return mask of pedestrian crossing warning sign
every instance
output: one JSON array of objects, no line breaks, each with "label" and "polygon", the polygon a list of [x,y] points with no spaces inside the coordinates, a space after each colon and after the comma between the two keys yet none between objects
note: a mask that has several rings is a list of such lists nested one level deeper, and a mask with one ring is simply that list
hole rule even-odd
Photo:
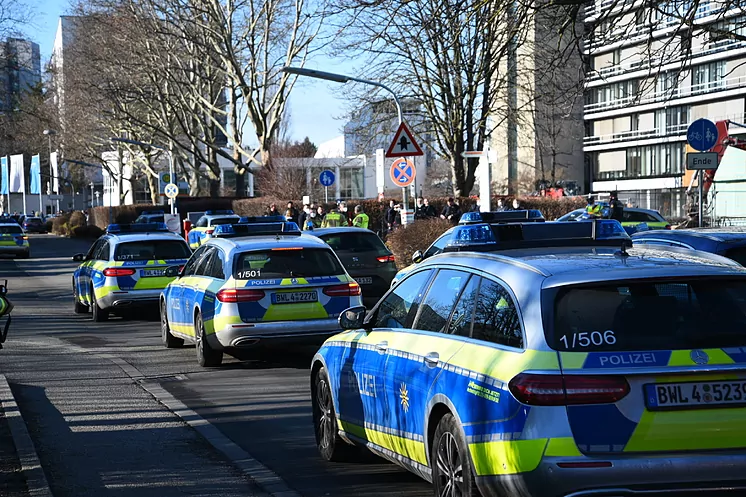
[{"label": "pedestrian crossing warning sign", "polygon": [[422,150],[415,140],[411,132],[404,122],[402,122],[399,127],[384,157],[390,158],[403,157],[420,156],[424,155]]}]

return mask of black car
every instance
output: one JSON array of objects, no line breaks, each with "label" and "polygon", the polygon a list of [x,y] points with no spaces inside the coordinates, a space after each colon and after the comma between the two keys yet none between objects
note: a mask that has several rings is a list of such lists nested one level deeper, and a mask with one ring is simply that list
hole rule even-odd
[{"label": "black car", "polygon": [[47,232],[45,223],[41,218],[37,217],[26,217],[23,221],[22,226],[25,231],[29,233],[45,233]]},{"label": "black car", "polygon": [[367,229],[348,227],[337,227],[310,230],[303,232],[323,239],[333,249],[348,272],[361,286],[363,301],[366,306],[370,308],[386,293],[397,270],[394,256],[375,233]]},{"label": "black car", "polygon": [[746,227],[729,227],[727,228],[697,228],[670,230],[659,230],[638,232],[632,236],[633,244],[638,245],[648,245],[666,247],[678,247],[703,251],[721,255],[731,259],[742,265],[746,265]]}]

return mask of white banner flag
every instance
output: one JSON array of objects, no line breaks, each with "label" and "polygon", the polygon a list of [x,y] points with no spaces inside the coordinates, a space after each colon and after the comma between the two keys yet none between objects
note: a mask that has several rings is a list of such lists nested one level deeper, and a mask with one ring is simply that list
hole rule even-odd
[{"label": "white banner flag", "polygon": [[21,153],[18,155],[14,155],[10,157],[10,193],[25,193],[24,157]]},{"label": "white banner flag", "polygon": [[50,160],[52,169],[53,181],[53,185],[52,189],[53,193],[58,194],[59,192],[59,186],[58,163],[58,156],[57,152],[53,152],[50,157]]}]

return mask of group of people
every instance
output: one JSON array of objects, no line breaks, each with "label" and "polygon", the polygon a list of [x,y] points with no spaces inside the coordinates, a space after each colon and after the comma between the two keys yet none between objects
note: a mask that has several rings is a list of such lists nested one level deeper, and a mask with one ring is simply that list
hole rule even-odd
[{"label": "group of people", "polygon": [[347,205],[344,201],[338,201],[335,208],[334,206],[328,213],[322,205],[308,204],[304,204],[303,209],[301,210],[296,209],[293,202],[289,200],[284,214],[280,213],[275,203],[270,204],[265,214],[269,216],[283,216],[288,221],[296,223],[303,230],[312,230],[316,228],[321,228],[347,226],[358,227],[367,229],[370,221],[369,217],[364,211],[361,205],[355,206],[353,213],[349,213]]},{"label": "group of people", "polygon": [[623,220],[624,205],[618,198],[618,192],[614,191],[610,195],[608,206],[596,202],[592,196],[588,195],[587,205],[585,211],[588,216],[594,218],[605,218],[615,220],[622,222]]}]

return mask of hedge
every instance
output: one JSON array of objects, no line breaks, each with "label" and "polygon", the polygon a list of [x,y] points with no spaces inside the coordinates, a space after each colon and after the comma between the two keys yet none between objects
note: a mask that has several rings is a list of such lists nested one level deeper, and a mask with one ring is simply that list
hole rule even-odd
[{"label": "hedge", "polygon": [[447,230],[453,226],[450,221],[435,218],[433,219],[419,220],[405,227],[397,229],[389,234],[386,239],[386,244],[395,257],[397,267],[401,269],[411,264],[411,258],[413,253],[418,250],[424,251],[440,236]]},{"label": "hedge", "polygon": [[74,211],[74,212],[54,218],[52,222],[52,233],[63,236],[70,236],[74,230],[86,226],[86,219],[84,214],[79,211]]}]

